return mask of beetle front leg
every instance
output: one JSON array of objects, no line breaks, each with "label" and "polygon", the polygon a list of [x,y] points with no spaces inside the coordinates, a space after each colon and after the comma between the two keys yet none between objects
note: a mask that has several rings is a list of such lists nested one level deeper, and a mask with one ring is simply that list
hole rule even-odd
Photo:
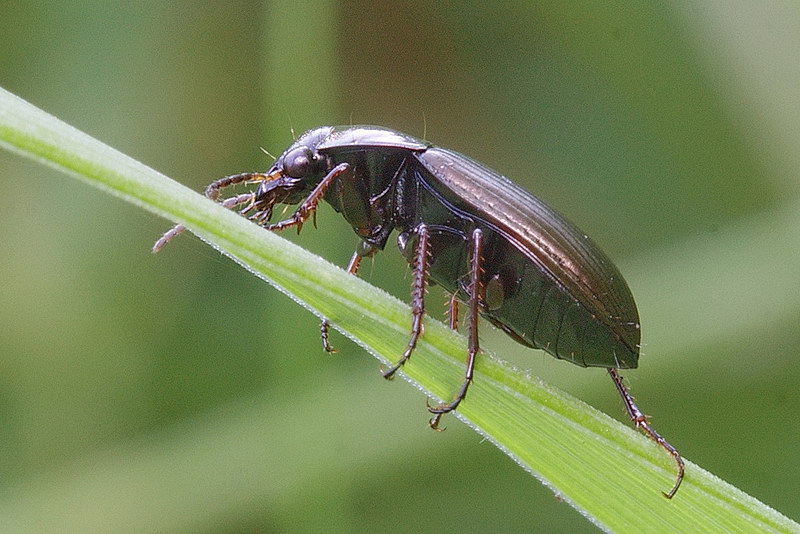
[{"label": "beetle front leg", "polygon": [[470,261],[470,291],[468,305],[468,355],[464,379],[460,388],[451,402],[428,407],[429,411],[434,414],[429,423],[432,429],[439,430],[439,424],[442,416],[456,409],[465,397],[473,378],[476,355],[480,351],[478,333],[479,307],[485,296],[485,285],[481,282],[483,242],[483,232],[476,228],[472,234],[472,253]]},{"label": "beetle front leg", "polygon": [[350,170],[350,165],[346,163],[341,163],[335,167],[325,176],[300,205],[293,215],[287,219],[271,224],[264,225],[265,228],[272,231],[280,231],[296,225],[298,234],[307,218],[315,213],[318,205],[327,190],[335,179]]}]

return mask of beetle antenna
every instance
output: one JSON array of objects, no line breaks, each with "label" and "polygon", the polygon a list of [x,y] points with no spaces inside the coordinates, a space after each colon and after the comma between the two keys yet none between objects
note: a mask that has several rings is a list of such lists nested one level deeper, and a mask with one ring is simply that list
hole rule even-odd
[{"label": "beetle antenna", "polygon": [[425,112],[424,111],[422,112],[423,118],[423,135],[422,137],[423,141],[427,141],[427,124]]}]

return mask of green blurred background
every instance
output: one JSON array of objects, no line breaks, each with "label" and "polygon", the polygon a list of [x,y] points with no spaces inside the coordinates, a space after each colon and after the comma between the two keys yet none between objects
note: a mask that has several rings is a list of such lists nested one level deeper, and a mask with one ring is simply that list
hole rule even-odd
[{"label": "green blurred background", "polygon": [[[369,123],[399,129],[465,153],[516,180],[577,222],[618,262],[639,302],[645,347],[639,370],[625,373],[641,406],[683,455],[793,518],[800,518],[800,328],[800,61],[800,15],[795,2],[618,3],[512,2],[315,2],[145,2],[124,6],[103,2],[0,2],[0,85],[66,121],[198,191],[218,176],[268,167],[270,160],[258,148],[280,153],[295,133],[322,124]],[[1,152],[0,291],[0,530],[47,532],[521,531],[590,532],[596,528],[489,444],[451,417],[443,434],[428,430],[423,395],[401,382],[380,380],[377,362],[340,335],[332,335],[339,354],[321,352],[316,318],[195,239],[184,235],[155,257],[148,247],[170,224],[45,167]],[[603,371],[581,369],[519,346],[485,324],[483,342],[502,356],[624,421],[623,406]],[[343,266],[357,241],[349,227],[326,206],[319,214],[319,229],[292,239]],[[393,247],[362,269],[365,278],[407,300],[410,280],[407,267]]]}]

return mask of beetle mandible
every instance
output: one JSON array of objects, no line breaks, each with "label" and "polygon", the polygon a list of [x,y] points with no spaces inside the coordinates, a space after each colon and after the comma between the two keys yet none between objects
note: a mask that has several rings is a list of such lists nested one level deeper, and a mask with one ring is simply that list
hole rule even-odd
[{"label": "beetle mandible", "polygon": [[[206,196],[218,202],[221,189],[241,183],[258,183],[256,191],[221,200],[225,207],[236,208],[267,230],[300,229],[323,198],[353,226],[361,241],[346,270],[355,275],[362,259],[384,249],[392,232],[398,230],[398,247],[413,267],[411,333],[405,350],[396,364],[381,372],[388,379],[411,357],[422,331],[425,288],[436,282],[454,297],[450,299],[450,326],[456,328],[458,300],[467,303],[468,353],[463,383],[450,402],[429,407],[432,428],[437,428],[442,415],[455,410],[467,394],[479,350],[478,319],[480,314],[522,344],[580,365],[606,368],[624,402],[632,423],[671,455],[677,466],[676,480],[665,496],[672,499],[684,478],[684,463],[678,451],[658,434],[636,404],[617,369],[637,368],[640,346],[639,315],[629,287],[616,267],[588,236],[546,204],[501,175],[463,155],[391,130],[373,126],[319,127],[303,134],[278,158],[268,172],[239,173],[214,181],[206,189]],[[275,223],[270,222],[275,204],[300,204],[291,217]],[[179,224],[167,232],[153,245],[156,252],[185,228]],[[330,352],[327,321],[320,326],[324,348]]]}]

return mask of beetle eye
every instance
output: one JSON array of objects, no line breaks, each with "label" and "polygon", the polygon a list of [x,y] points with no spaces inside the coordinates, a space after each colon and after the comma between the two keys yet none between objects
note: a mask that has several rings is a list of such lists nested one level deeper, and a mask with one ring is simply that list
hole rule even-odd
[{"label": "beetle eye", "polygon": [[299,147],[287,153],[284,158],[283,169],[285,174],[293,178],[303,178],[309,171],[313,157],[311,150],[306,147]]}]

